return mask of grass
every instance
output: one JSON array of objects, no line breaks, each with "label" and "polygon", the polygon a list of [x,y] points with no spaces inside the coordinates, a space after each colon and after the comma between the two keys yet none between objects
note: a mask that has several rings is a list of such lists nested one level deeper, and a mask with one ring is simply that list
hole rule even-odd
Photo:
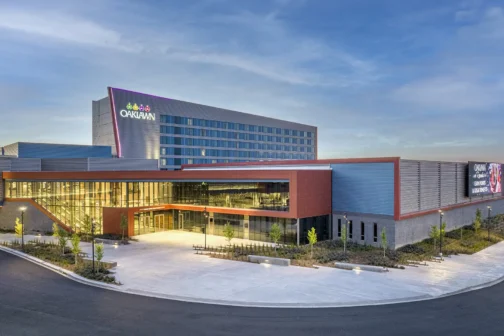
[{"label": "grass", "polygon": [[[46,242],[35,240],[31,241],[25,242],[24,253],[31,255],[37,258],[74,272],[89,279],[110,283],[119,284],[115,279],[112,272],[101,267],[96,267],[97,271],[93,274],[92,270],[92,263],[84,263],[82,261],[75,265],[75,258],[68,247],[65,248],[65,252],[63,254],[61,249],[57,244],[50,242]],[[19,240],[15,240],[11,242],[3,242],[2,245],[19,251],[23,251]]]}]

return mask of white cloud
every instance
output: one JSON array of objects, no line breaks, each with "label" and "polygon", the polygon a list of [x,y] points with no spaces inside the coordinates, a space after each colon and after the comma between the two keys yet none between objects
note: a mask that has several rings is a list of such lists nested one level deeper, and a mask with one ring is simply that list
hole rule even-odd
[{"label": "white cloud", "polygon": [[468,110],[492,108],[504,102],[504,92],[497,90],[495,84],[487,84],[481,83],[476,80],[468,80],[463,78],[451,77],[436,77],[423,80],[415,81],[409,84],[404,85],[393,92],[392,97],[396,100],[411,103],[425,107],[443,110]]},{"label": "white cloud", "polygon": [[92,21],[73,16],[69,14],[51,11],[47,12],[40,11],[35,13],[35,12],[24,11],[1,8],[0,13],[0,28],[16,31],[27,34],[74,43],[84,44],[103,47],[114,48],[127,51],[132,50],[127,48],[121,42],[121,34],[113,30],[108,29]]}]

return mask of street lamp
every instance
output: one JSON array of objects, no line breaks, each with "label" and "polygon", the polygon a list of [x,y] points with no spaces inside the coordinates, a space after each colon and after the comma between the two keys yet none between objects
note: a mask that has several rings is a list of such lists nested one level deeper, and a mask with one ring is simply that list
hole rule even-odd
[{"label": "street lamp", "polygon": [[344,253],[346,256],[346,246],[348,234],[348,221],[347,214],[345,211],[343,218],[344,216],[345,222],[345,226],[344,235],[342,234],[343,243],[344,245]]},{"label": "street lamp", "polygon": [[490,227],[491,210],[492,210],[491,206],[487,206],[488,212],[487,222],[488,236],[488,241],[490,241]]},{"label": "street lamp", "polygon": [[442,240],[443,236],[442,231],[442,225],[444,213],[442,210],[439,210],[440,217],[439,230],[440,239],[439,240],[439,255],[442,259]]},{"label": "street lamp", "polygon": [[204,249],[206,250],[207,244],[207,227],[208,217],[209,215],[205,206],[203,213],[203,215],[205,219],[204,233],[205,239]]},{"label": "street lamp", "polygon": [[23,253],[24,251],[24,230],[25,232],[24,223],[24,212],[25,212],[27,208],[26,206],[23,206],[18,209],[21,211],[21,225],[22,229],[21,232],[22,244],[21,242],[22,248]]},{"label": "street lamp", "polygon": [[95,220],[93,217],[91,224],[91,234],[92,252],[92,272],[95,273],[95,259],[94,252],[95,248],[94,243],[94,238],[95,224]]}]

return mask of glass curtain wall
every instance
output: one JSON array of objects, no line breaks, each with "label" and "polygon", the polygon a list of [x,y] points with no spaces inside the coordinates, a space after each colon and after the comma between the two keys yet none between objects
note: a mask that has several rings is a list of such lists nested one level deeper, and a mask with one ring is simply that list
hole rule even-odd
[{"label": "glass curtain wall", "polygon": [[326,215],[322,216],[318,216],[299,219],[300,223],[300,244],[308,244],[308,240],[307,236],[309,230],[313,227],[315,228],[317,235],[317,241],[320,241],[332,239],[332,229],[331,224],[330,217]]},{"label": "glass curtain wall", "polygon": [[249,223],[249,239],[253,240],[264,241],[271,241],[271,238],[269,237],[269,233],[273,224],[278,224],[282,231],[282,236],[280,242],[284,244],[297,244],[297,230],[296,225],[297,221],[294,219],[290,219],[270,217],[254,216],[250,216]]},{"label": "glass curtain wall", "polygon": [[[31,198],[45,208],[63,222],[72,227],[81,227],[87,217],[95,219],[98,223],[102,224],[102,207],[138,207],[165,204],[187,204],[233,208],[289,211],[289,182],[163,182],[145,181],[141,182],[65,181],[36,182],[24,181],[6,181],[6,198]],[[185,226],[191,225],[191,216]],[[173,220],[179,220],[177,216]]]}]

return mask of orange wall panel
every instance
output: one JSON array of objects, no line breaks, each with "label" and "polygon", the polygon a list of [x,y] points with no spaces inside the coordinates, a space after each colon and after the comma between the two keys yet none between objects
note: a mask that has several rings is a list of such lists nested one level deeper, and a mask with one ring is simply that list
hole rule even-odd
[{"label": "orange wall panel", "polygon": [[331,205],[332,204],[331,185],[332,172],[329,170],[316,170],[312,171],[306,170],[298,170],[296,174],[295,182],[293,186],[295,202],[296,218],[303,218],[331,214],[332,210]]}]

